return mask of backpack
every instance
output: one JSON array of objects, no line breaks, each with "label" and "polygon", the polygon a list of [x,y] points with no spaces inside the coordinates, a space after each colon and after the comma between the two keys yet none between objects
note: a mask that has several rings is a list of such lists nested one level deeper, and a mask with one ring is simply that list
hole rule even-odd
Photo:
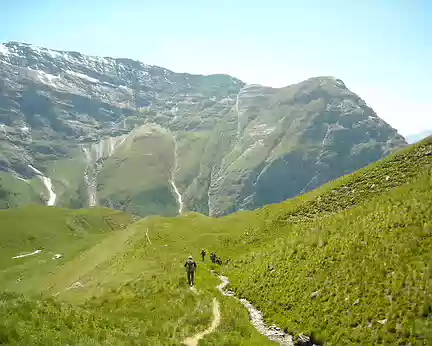
[{"label": "backpack", "polygon": [[188,259],[186,262],[186,268],[188,272],[191,272],[195,270],[196,265],[194,261]]}]

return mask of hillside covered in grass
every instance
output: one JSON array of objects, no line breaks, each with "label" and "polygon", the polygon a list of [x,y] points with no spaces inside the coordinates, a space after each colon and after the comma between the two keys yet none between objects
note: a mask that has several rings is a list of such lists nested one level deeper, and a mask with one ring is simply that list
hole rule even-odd
[{"label": "hillside covered in grass", "polygon": [[[115,227],[103,228],[104,222],[89,222],[83,231],[83,243],[74,240],[76,229],[68,226],[78,215],[65,209],[42,208],[37,212],[63,216],[53,219],[53,228],[37,227],[45,231],[34,234],[33,246],[25,246],[34,223],[10,227],[17,230],[1,236],[9,244],[0,273],[3,292],[0,308],[0,339],[2,343],[47,344],[122,344],[179,345],[184,338],[204,329],[211,324],[211,301],[214,296],[221,302],[221,324],[216,331],[203,339],[199,345],[260,345],[273,344],[259,334],[249,322],[248,314],[241,304],[231,298],[220,295],[215,288],[219,281],[209,270],[214,269],[228,276],[238,296],[246,298],[262,311],[267,322],[274,323],[296,335],[303,333],[326,345],[355,344],[399,344],[426,345],[431,343],[432,275],[430,267],[432,252],[432,139],[428,139],[351,175],[346,176],[298,198],[252,211],[241,212],[217,219],[194,213],[175,218],[149,217],[131,224],[125,221],[117,222]],[[216,252],[224,259],[231,258],[231,264],[219,267],[198,261],[197,284],[198,296],[188,289],[183,264],[189,253],[197,257],[202,247]],[[61,245],[64,253],[70,247],[70,254],[60,262],[40,257],[44,252],[15,262],[10,257],[39,246],[55,249],[50,239]],[[17,281],[25,270],[28,285],[24,290]],[[81,210],[77,214],[108,213],[106,209]],[[27,210],[9,210],[14,220]],[[125,214],[114,214],[123,219]]]},{"label": "hillside covered in grass", "polygon": [[[197,214],[192,214],[183,218],[163,218],[157,217],[141,220],[124,229],[108,233],[93,246],[87,246],[70,258],[65,256],[63,263],[48,267],[35,256],[24,258],[20,269],[41,267],[34,275],[27,273],[33,284],[21,295],[16,294],[19,290],[15,279],[19,272],[11,273],[12,268],[3,269],[5,281],[2,288],[8,290],[1,296],[0,315],[0,342],[13,344],[17,343],[42,345],[51,344],[84,344],[94,345],[108,342],[114,344],[178,345],[185,338],[207,327],[212,319],[212,298],[218,294],[215,287],[220,282],[210,272],[206,264],[199,263],[197,283],[198,295],[189,290],[184,273],[185,254],[194,253],[201,247],[223,238],[227,234],[213,226],[213,219]],[[249,323],[248,314],[240,304],[228,299],[221,301],[223,325],[212,337],[230,344],[271,345]],[[204,225],[208,227],[208,232],[196,232]]]},{"label": "hillside covered in grass", "polygon": [[[317,341],[329,344],[427,344],[432,342],[432,274],[430,266],[432,259],[432,140],[428,139],[417,146],[392,156],[377,164],[327,185],[309,195],[277,205],[265,207],[254,215],[256,222],[244,230],[243,236],[235,251],[237,260],[225,270],[238,294],[247,298],[263,310],[267,319],[295,333],[308,333]],[[232,215],[237,222],[243,217]],[[261,223],[261,228],[251,228]]]},{"label": "hillside covered in grass", "polygon": [[[133,222],[133,217],[124,213],[104,208],[99,208],[87,210],[72,210],[56,208],[51,208],[35,205],[25,207],[0,211],[0,289],[8,289],[19,292],[26,292],[31,291],[38,287],[41,279],[62,266],[64,262],[69,260],[101,241],[108,234],[115,231],[124,229]],[[12,258],[40,250],[38,254],[21,258]],[[57,260],[52,258],[57,254],[62,256]]]}]

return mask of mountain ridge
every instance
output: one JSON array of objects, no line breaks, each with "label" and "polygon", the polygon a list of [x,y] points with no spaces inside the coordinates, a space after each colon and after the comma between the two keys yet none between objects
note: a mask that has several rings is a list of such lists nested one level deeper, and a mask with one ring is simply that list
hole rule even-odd
[{"label": "mountain ridge", "polygon": [[[44,182],[50,181],[57,197],[56,205],[80,207],[91,205],[111,206],[144,216],[152,214],[173,215],[178,213],[179,195],[184,209],[218,216],[242,209],[252,209],[270,203],[275,203],[308,191],[330,180],[371,163],[406,145],[405,139],[375,114],[360,97],[350,91],[343,82],[333,77],[317,77],[283,88],[272,88],[254,84],[247,84],[231,76],[219,74],[205,76],[174,72],[157,66],[122,58],[115,59],[88,56],[75,52],[59,51],[8,42],[0,51],[0,73],[1,81],[0,116],[2,147],[0,161],[3,190],[13,176],[27,180],[33,193],[29,195],[27,183],[20,180],[13,183],[9,205],[21,205],[23,200],[39,201],[48,198],[47,192],[41,189],[29,164],[45,174]],[[144,145],[146,154],[140,153]]]}]

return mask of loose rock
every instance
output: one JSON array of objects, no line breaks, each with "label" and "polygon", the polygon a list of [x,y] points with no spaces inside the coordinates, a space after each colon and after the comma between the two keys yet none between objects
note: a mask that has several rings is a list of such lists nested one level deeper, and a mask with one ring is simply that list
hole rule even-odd
[{"label": "loose rock", "polygon": [[75,283],[71,285],[68,289],[68,290],[73,289],[82,288],[85,286],[79,282],[75,282]]},{"label": "loose rock", "polygon": [[313,292],[311,296],[311,299],[315,299],[319,296],[320,292],[319,290],[314,292]]}]

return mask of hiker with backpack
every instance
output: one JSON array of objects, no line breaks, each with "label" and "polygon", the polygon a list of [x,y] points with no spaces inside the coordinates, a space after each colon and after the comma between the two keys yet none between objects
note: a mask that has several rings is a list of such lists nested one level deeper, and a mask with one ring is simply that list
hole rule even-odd
[{"label": "hiker with backpack", "polygon": [[214,262],[215,264],[216,257],[216,253],[214,252],[212,252],[210,256],[210,258],[213,264]]},{"label": "hiker with backpack", "polygon": [[204,262],[205,260],[206,252],[204,248],[201,250],[202,261]]},{"label": "hiker with backpack", "polygon": [[190,286],[194,286],[195,282],[195,272],[197,265],[192,256],[189,256],[184,266],[186,269],[188,281],[188,283]]}]

